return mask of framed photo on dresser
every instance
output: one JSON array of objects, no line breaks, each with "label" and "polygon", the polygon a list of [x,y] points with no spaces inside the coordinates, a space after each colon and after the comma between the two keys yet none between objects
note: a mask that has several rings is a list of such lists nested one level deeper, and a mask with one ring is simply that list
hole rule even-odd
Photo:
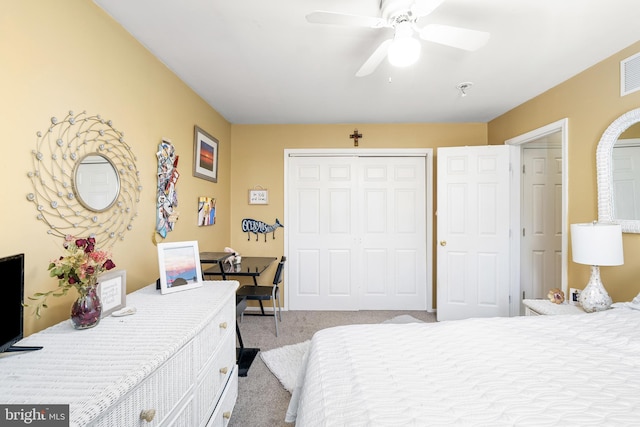
[{"label": "framed photo on dresser", "polygon": [[184,242],[179,242],[159,243],[157,247],[160,277],[160,289],[163,294],[186,290],[202,286],[202,274],[197,241],[186,241]]}]

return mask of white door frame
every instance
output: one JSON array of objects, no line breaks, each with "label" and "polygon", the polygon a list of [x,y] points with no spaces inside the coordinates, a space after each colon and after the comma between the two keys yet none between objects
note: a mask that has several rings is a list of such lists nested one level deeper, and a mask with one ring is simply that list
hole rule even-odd
[{"label": "white door frame", "polygon": [[[289,215],[288,200],[288,186],[289,167],[287,159],[291,156],[320,156],[324,157],[337,156],[345,157],[352,156],[375,156],[382,157],[405,156],[425,157],[425,178],[426,204],[425,208],[426,234],[426,277],[431,286],[427,290],[427,312],[433,312],[433,291],[434,287],[433,274],[433,239],[435,231],[433,227],[433,149],[429,148],[419,149],[346,149],[331,148],[327,149],[284,149],[284,254],[288,254],[288,230],[286,226]],[[289,287],[285,285],[285,301],[283,309],[288,311],[289,305]],[[288,263],[285,263],[285,281],[288,273]]]},{"label": "white door frame", "polygon": [[[565,118],[504,141],[508,145],[520,146],[520,152],[524,145],[547,135],[560,131],[561,135],[562,165],[562,233],[561,280],[563,292],[568,295],[568,179],[569,172],[568,167],[568,119]],[[522,174],[514,173],[512,205],[512,223],[518,225],[512,229],[517,230],[513,251],[519,255],[512,258],[512,268],[514,272],[511,295],[516,297],[511,297],[511,315],[516,316],[520,313],[521,297],[519,273],[520,269],[520,252],[521,226],[520,222],[521,208],[521,182]],[[513,159],[513,170],[521,171],[521,155],[517,159]]]}]

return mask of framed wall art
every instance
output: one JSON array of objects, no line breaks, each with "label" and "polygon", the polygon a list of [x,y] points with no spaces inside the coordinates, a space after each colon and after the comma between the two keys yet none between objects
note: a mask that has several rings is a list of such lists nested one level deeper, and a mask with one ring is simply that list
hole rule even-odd
[{"label": "framed wall art", "polygon": [[249,189],[249,204],[255,204],[268,205],[268,190],[260,188],[261,189]]},{"label": "framed wall art", "polygon": [[160,279],[160,289],[163,294],[186,290],[202,286],[202,274],[197,241],[186,241],[184,242],[175,242],[161,243],[157,244]]},{"label": "framed wall art", "polygon": [[214,182],[217,182],[218,160],[218,140],[197,126],[195,126],[194,135],[194,159],[193,176]]},{"label": "framed wall art", "polygon": [[206,226],[215,224],[216,210],[216,199],[211,197],[201,196],[198,199],[198,226]]},{"label": "framed wall art", "polygon": [[125,307],[126,303],[126,270],[111,270],[101,274],[98,279],[99,287],[98,286],[99,295],[102,305],[102,318],[109,316],[115,311]]}]

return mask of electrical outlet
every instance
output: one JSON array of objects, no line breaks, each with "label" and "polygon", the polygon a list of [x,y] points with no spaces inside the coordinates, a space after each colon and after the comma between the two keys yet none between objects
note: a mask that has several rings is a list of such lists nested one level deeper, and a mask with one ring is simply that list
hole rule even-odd
[{"label": "electrical outlet", "polygon": [[578,305],[579,305],[579,298],[581,290],[579,289],[574,288],[570,288],[569,292],[569,296],[568,300],[569,304]]}]

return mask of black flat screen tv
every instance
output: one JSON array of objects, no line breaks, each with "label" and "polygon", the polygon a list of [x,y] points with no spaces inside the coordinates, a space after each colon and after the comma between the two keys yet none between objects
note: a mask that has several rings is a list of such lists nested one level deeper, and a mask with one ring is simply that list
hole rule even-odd
[{"label": "black flat screen tv", "polygon": [[5,352],[38,350],[43,347],[26,347],[13,345],[23,338],[23,322],[24,274],[24,254],[14,255],[0,258],[0,280],[2,283],[2,298],[0,298],[0,312],[5,320],[2,328],[0,328],[0,353]]}]

